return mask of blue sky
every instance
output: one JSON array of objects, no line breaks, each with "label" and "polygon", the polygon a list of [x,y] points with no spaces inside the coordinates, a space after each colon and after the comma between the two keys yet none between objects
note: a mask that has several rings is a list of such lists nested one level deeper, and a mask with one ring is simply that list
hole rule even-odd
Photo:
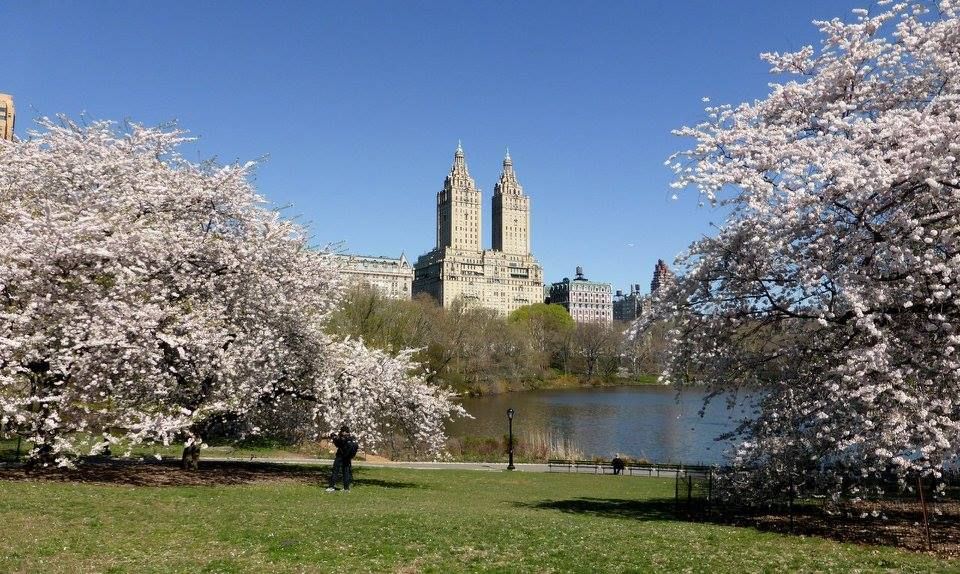
[{"label": "blue sky", "polygon": [[6,4],[0,50],[5,56],[0,91],[16,96],[18,134],[24,136],[33,116],[61,113],[152,124],[174,120],[200,138],[187,155],[229,161],[265,158],[255,177],[260,193],[310,225],[316,243],[344,241],[351,252],[415,257],[435,246],[435,197],[450,166],[458,139],[462,140],[471,173],[484,193],[484,245],[490,247],[491,192],[507,145],[533,208],[533,248],[549,281],[559,280],[581,264],[591,279],[613,282],[615,290],[639,282],[646,291],[656,259],[671,260],[722,215],[700,207],[691,192],[672,202],[666,156],[688,144],[669,131],[703,118],[701,97],[732,104],[765,96],[771,79],[758,53],[791,50],[819,41],[811,19],[849,18],[852,7],[871,7],[868,0],[744,1],[670,2],[224,2],[28,2]]}]

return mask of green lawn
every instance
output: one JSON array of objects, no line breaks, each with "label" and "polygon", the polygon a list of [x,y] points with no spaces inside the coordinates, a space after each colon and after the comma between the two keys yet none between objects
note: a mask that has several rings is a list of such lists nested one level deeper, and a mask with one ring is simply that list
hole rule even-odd
[{"label": "green lawn", "polygon": [[[16,472],[0,470],[0,516],[4,547],[0,554],[0,572],[331,572],[393,571],[402,572],[500,571],[554,572],[577,571],[695,572],[868,571],[902,572],[960,571],[960,562],[888,548],[836,543],[825,539],[764,533],[751,529],[673,520],[670,511],[674,485],[671,480],[585,475],[379,469],[357,469],[358,483],[352,493],[326,493],[316,483],[325,471],[300,468],[265,476],[220,470],[221,478],[211,477],[209,466],[196,475],[197,486],[144,486],[156,472],[175,479],[177,470],[155,468],[119,484],[8,480]],[[82,477],[89,480],[98,476],[87,471]]]}]

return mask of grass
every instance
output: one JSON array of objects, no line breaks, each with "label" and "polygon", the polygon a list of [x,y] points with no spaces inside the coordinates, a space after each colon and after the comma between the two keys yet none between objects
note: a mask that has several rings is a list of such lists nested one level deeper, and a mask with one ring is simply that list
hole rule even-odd
[{"label": "grass", "polygon": [[960,571],[960,562],[883,547],[846,544],[823,539],[762,532],[747,528],[679,521],[672,516],[673,481],[610,476],[363,468],[356,471],[357,483],[352,493],[325,493],[320,486],[326,470],[302,467],[260,472],[217,469],[208,462],[206,468],[186,479],[192,486],[149,486],[164,482],[154,477],[184,477],[171,468],[139,467],[135,475],[104,476],[91,469],[73,477],[94,482],[23,479],[22,473],[0,470],[0,522],[6,535],[0,561],[1,572],[421,572],[486,571],[556,572],[578,571],[661,572],[893,571],[904,572]]},{"label": "grass", "polygon": [[633,385],[645,385],[664,384],[659,381],[658,375],[647,374],[649,375],[639,375],[629,383],[626,384]]}]

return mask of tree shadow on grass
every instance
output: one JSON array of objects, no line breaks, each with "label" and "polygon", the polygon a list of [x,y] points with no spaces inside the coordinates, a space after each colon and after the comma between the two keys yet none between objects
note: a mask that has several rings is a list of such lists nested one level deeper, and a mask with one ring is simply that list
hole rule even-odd
[{"label": "tree shadow on grass", "polygon": [[354,469],[353,473],[354,477],[353,484],[355,488],[357,486],[361,487],[370,486],[382,488],[397,489],[405,488],[426,489],[426,485],[409,482],[387,480],[363,477],[363,472]]},{"label": "tree shadow on grass", "polygon": [[522,507],[543,510],[557,510],[565,513],[582,514],[591,516],[639,520],[643,521],[656,520],[676,520],[674,499],[653,499],[643,500],[586,498],[581,498],[562,500],[547,500],[534,503],[517,503]]},{"label": "tree shadow on grass", "polygon": [[[0,468],[0,481],[37,481],[159,487],[170,486],[225,486],[284,482],[326,487],[332,468],[327,466],[284,464],[244,461],[201,461],[197,471],[183,471],[175,461],[154,462],[115,460],[87,460],[73,469],[61,469],[55,468],[30,470],[21,465]],[[363,469],[354,469],[355,483],[359,486],[374,486],[384,488],[420,488],[419,484],[364,477]]]},{"label": "tree shadow on grass", "polygon": [[[640,500],[589,498],[576,498],[563,500],[546,500],[534,503],[516,503],[520,507],[608,518],[644,521],[664,520],[683,522],[696,522],[748,528],[788,535],[816,536],[843,542],[897,547],[915,551],[926,551],[926,542],[919,508],[914,504],[895,502],[871,502],[851,503],[827,513],[823,507],[814,505],[798,505],[790,514],[785,510],[748,511],[743,509],[701,509],[695,513],[688,513],[684,504],[679,505],[673,498]],[[930,517],[930,533],[933,550],[938,554],[949,556],[960,556],[960,502],[937,503],[936,515]]]}]

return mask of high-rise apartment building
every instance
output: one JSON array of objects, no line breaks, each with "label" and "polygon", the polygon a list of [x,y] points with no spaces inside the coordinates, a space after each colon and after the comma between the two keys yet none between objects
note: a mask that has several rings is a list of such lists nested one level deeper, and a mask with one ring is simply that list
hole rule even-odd
[{"label": "high-rise apartment building", "polygon": [[492,233],[493,250],[516,255],[530,254],[530,198],[523,194],[523,189],[514,173],[512,161],[508,151],[503,162],[503,168],[499,181],[495,184],[493,200],[493,219],[494,223]]},{"label": "high-rise apartment building", "polygon": [[530,251],[530,200],[517,179],[509,153],[505,156],[501,176],[494,188],[493,207],[493,250],[482,249],[482,193],[469,173],[462,146],[458,145],[452,167],[436,200],[437,216],[436,246],[433,250],[419,257],[415,266],[413,293],[428,293],[447,308],[458,300],[466,304],[487,307],[505,315],[522,306],[539,302],[543,299],[542,269]]},{"label": "high-rise apartment building", "polygon": [[676,278],[674,274],[662,259],[658,259],[651,282],[651,296],[655,296],[663,289],[667,288],[675,282]]},{"label": "high-rise apartment building", "polygon": [[6,94],[0,93],[0,138],[11,141],[13,140],[15,121],[15,110],[12,96]]},{"label": "high-rise apartment building", "polygon": [[437,249],[448,247],[458,250],[467,251],[481,251],[481,236],[482,194],[468,171],[462,146],[458,145],[450,174],[445,179],[443,188],[437,195]]}]

